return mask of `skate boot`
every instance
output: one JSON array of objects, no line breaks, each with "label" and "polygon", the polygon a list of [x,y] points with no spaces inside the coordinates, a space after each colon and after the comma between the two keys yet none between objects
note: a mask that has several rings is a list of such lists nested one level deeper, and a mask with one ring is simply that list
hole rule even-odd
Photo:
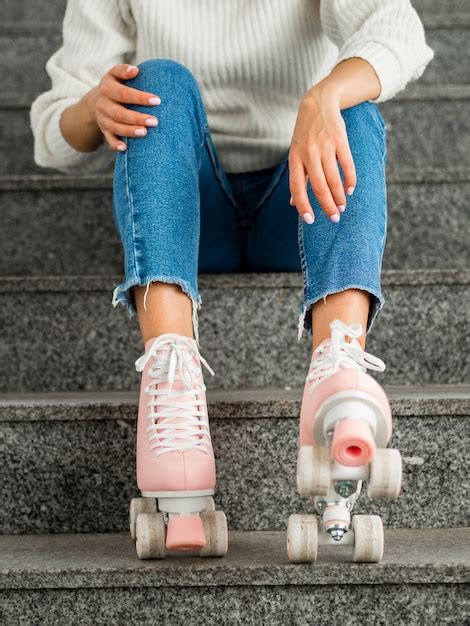
[{"label": "skate boot", "polygon": [[224,556],[227,551],[227,526],[224,512],[214,510],[215,464],[210,434],[202,365],[215,374],[200,354],[195,340],[175,333],[167,333],[146,342],[145,352],[136,362],[136,369],[142,374],[137,433],[137,483],[143,497],[132,499],[130,509],[130,529],[132,538],[136,541],[137,553],[140,559],[164,558],[167,551],[180,551],[196,552],[203,556]]},{"label": "skate boot", "polygon": [[[392,435],[392,423],[390,407],[384,390],[365,370],[383,371],[386,367],[381,360],[363,351],[357,339],[363,333],[361,325],[347,326],[338,319],[330,324],[331,338],[323,342],[313,354],[303,393],[300,424],[300,444],[297,469],[297,487],[299,494],[311,497],[320,519],[319,525],[316,515],[291,515],[289,519],[287,544],[289,559],[294,562],[312,562],[316,560],[318,545],[353,545],[353,561],[358,562],[379,562],[383,554],[383,528],[381,518],[376,515],[356,515],[351,518],[352,508],[361,491],[362,483],[367,481],[367,495],[371,498],[397,499],[401,488],[402,474],[401,456],[398,450],[385,448]],[[349,344],[346,337],[352,338]]]}]

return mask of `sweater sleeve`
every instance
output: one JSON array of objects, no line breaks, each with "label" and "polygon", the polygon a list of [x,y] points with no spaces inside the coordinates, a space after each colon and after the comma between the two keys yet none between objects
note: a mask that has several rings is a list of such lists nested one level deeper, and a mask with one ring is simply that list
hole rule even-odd
[{"label": "sweater sleeve", "polygon": [[359,57],[369,62],[378,76],[381,86],[381,94],[373,101],[381,102],[389,99],[405,87],[407,83],[420,77],[429,61],[433,58],[433,52],[426,43],[424,29],[420,19],[409,0],[321,0],[321,16],[322,26],[326,34],[339,48],[337,63],[352,57]]},{"label": "sweater sleeve", "polygon": [[34,160],[39,166],[55,168],[66,173],[73,171],[78,167],[83,171],[100,169],[112,162],[113,152],[103,143],[97,151],[84,153],[73,148],[63,137],[59,124],[61,115],[66,108],[79,101],[84,94],[99,83],[104,74],[116,64],[128,61],[135,52],[135,27],[129,5],[127,0],[68,0],[62,29],[63,41],[62,46],[47,61],[46,70],[51,80],[51,88],[37,97],[31,105],[30,120],[34,138]]}]

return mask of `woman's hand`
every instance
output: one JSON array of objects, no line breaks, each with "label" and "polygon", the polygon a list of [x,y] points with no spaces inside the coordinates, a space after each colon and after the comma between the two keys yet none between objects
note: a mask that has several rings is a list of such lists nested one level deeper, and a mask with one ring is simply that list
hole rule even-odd
[{"label": "woman's hand", "polygon": [[126,144],[120,140],[120,137],[144,137],[147,133],[147,127],[155,127],[158,123],[158,119],[154,116],[137,112],[127,108],[122,104],[158,105],[161,101],[158,95],[146,92],[123,85],[122,81],[133,78],[139,73],[139,67],[125,64],[118,64],[103,76],[98,86],[92,89],[84,98],[89,110],[90,116],[96,123],[104,137],[112,149],[122,151],[126,149]]},{"label": "woman's hand", "polygon": [[[352,194],[356,185],[356,174],[341,110],[378,97],[381,91],[381,85],[377,75],[371,65],[361,58],[349,58],[339,63],[330,74],[305,94],[300,105],[289,154],[289,170],[291,201],[305,221],[309,224],[313,223],[315,217],[307,195],[307,177],[322,209],[333,222],[339,222],[340,214],[346,209],[346,196]],[[344,185],[341,180],[338,165],[338,161],[343,171]]]},{"label": "woman's hand", "polygon": [[[334,222],[338,222],[341,214],[346,209],[346,195],[352,195],[356,182],[356,175],[339,100],[320,85],[306,93],[300,104],[289,154],[289,172],[291,199],[291,205],[295,206],[307,224],[312,224],[315,218],[307,193],[307,178],[320,205],[327,216]],[[344,176],[344,185],[341,179],[338,164],[339,160]]]}]

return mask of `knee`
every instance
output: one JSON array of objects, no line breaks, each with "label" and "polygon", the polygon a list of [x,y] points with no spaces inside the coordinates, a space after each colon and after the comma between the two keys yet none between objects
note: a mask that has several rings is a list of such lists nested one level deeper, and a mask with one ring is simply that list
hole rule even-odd
[{"label": "knee", "polygon": [[160,96],[160,92],[167,89],[187,91],[189,89],[199,91],[196,79],[192,72],[184,65],[171,59],[161,58],[153,58],[144,61],[138,64],[139,70],[139,74],[133,79],[132,86],[149,91],[156,91]]},{"label": "knee", "polygon": [[383,135],[386,131],[386,127],[381,112],[376,104],[369,102],[365,102],[349,108],[342,111],[342,115],[346,125],[348,132],[359,132],[362,134],[370,134],[370,132],[377,132]]}]

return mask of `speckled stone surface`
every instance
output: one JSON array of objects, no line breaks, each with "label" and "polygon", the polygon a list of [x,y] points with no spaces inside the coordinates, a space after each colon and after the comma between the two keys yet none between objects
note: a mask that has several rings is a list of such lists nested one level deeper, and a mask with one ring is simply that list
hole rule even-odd
[{"label": "speckled stone surface", "polygon": [[0,214],[2,218],[2,228],[0,234],[0,245],[2,252],[0,260],[0,274],[20,276],[25,275],[74,275],[119,274],[123,267],[120,241],[115,227],[112,209],[112,190],[78,190],[69,191],[37,192],[0,192]]},{"label": "speckled stone surface", "polygon": [[[0,214],[2,218],[2,228],[0,232],[0,275],[26,276],[31,275],[104,275],[117,274],[122,271],[122,256],[119,238],[114,225],[111,190],[81,189],[75,190],[0,192]],[[398,183],[390,182],[388,189],[389,221],[388,240],[383,267],[401,269],[470,267],[470,255],[465,236],[470,230],[470,213],[465,209],[470,203],[470,183],[432,183],[432,175],[427,184]],[[436,239],[436,231],[441,233]],[[47,249],[43,244],[47,239]]]},{"label": "speckled stone surface", "polygon": [[[470,232],[470,211],[466,210],[470,203],[470,184],[442,183],[435,184],[429,182],[425,184],[388,184],[388,225],[387,242],[384,258],[384,267],[397,269],[470,267],[470,252],[465,233]],[[440,236],[436,237],[438,231]]]},{"label": "speckled stone surface", "polygon": [[385,102],[381,107],[389,130],[388,153],[387,159],[393,167],[403,167],[465,165],[470,164],[470,156],[466,148],[470,135],[470,117],[468,113],[468,101],[396,102],[392,101]]},{"label": "speckled stone surface", "polygon": [[[470,48],[468,44],[469,30],[452,29],[432,30],[428,30],[426,38],[429,46],[434,50],[434,58],[425,71],[420,82],[425,83],[452,83],[457,84],[466,83],[470,83]],[[468,12],[470,7],[467,7]]]},{"label": "speckled stone surface", "polygon": [[[137,412],[137,392],[86,392],[0,393],[0,421],[71,421],[135,419]],[[288,418],[293,417],[298,418],[302,388],[257,387],[257,388],[223,389],[212,389],[207,392],[207,400],[211,419],[233,418],[238,419],[281,417]],[[461,416],[470,414],[470,385],[439,385],[413,386],[387,385],[385,389],[390,402],[393,414],[405,417],[414,416]]]},{"label": "speckled stone surface", "polygon": [[0,550],[3,556],[0,577],[4,589],[1,593],[3,613],[6,623],[17,623],[19,615],[23,623],[102,623],[281,624],[334,623],[361,624],[417,624],[432,620],[437,623],[463,623],[465,614],[464,582],[468,579],[468,530],[389,531],[385,534],[385,559],[379,564],[351,564],[348,548],[322,548],[315,565],[294,565],[287,563],[285,533],[230,533],[229,552],[225,559],[169,558],[164,561],[138,561],[128,535],[85,535],[0,538]]},{"label": "speckled stone surface", "polygon": [[273,586],[286,585],[376,584],[390,583],[421,584],[461,583],[468,579],[470,529],[459,529],[395,530],[385,532],[385,548],[383,560],[378,564],[352,564],[350,548],[337,546],[320,547],[318,561],[310,565],[290,564],[287,557],[285,532],[231,532],[229,536],[229,553],[223,559],[203,559],[186,556],[171,556],[164,560],[140,561],[136,556],[132,542],[127,534],[94,534],[26,536],[0,536],[2,559],[0,570],[0,584],[3,589],[77,588],[154,587],[184,586],[259,585]]},{"label": "speckled stone surface", "polygon": [[[127,528],[128,501],[135,493],[134,463],[136,396],[118,394],[107,398],[99,393],[89,397],[84,392],[83,397],[45,396],[41,399],[0,397],[0,431],[4,443],[5,471],[3,477],[1,532],[102,532]],[[284,528],[289,514],[310,510],[308,500],[297,497],[295,484],[300,390],[278,390],[211,391],[209,395],[209,411],[218,471],[217,501],[225,511],[231,528],[240,529]],[[470,411],[469,388],[389,389],[395,419],[395,432],[392,445],[400,449],[404,458],[405,484],[398,502],[368,501],[364,496],[357,507],[360,512],[380,513],[389,527],[463,526],[469,522],[465,507],[465,443]]]},{"label": "speckled stone surface", "polygon": [[224,559],[169,558],[165,561],[139,561],[127,535],[91,535],[27,537],[2,537],[0,543],[3,560],[0,576],[4,589],[1,593],[4,623],[33,623],[99,624],[103,623],[208,624],[282,624],[339,623],[351,625],[374,624],[463,623],[465,614],[465,583],[468,579],[468,531],[460,529],[425,531],[387,531],[384,559],[380,564],[351,564],[348,548],[323,548],[315,565],[291,565],[286,558],[285,533],[231,533],[229,553]]},{"label": "speckled stone surface", "polygon": [[[103,390],[136,389],[139,381],[132,365],[142,350],[135,320],[129,321],[126,311],[113,309],[110,302],[114,280],[103,277],[94,279],[0,279],[0,323],[5,329],[0,362],[0,391],[98,389]],[[280,274],[205,275],[200,282],[203,304],[200,314],[201,351],[216,372],[216,377],[205,379],[209,387],[274,386],[298,386],[303,384],[309,357],[309,342],[305,333],[302,342],[297,342],[298,311],[302,296],[300,273]],[[468,325],[469,298],[468,271],[434,272],[384,272],[386,305],[370,336],[369,350],[386,361],[388,369],[379,377],[383,383],[393,384],[462,383],[468,380],[468,360],[470,336]]]},{"label": "speckled stone surface", "polygon": [[[15,0],[3,0],[2,5],[2,18],[6,21],[18,21],[22,20],[35,23],[48,22],[61,22],[66,2],[66,0],[48,0],[48,4],[41,7],[36,0],[22,0],[20,3]],[[463,13],[466,7],[466,0],[413,0],[413,5],[422,15],[431,14],[441,14],[444,16],[448,14]]]},{"label": "speckled stone surface", "polygon": [[466,599],[462,593],[462,585],[435,584],[351,585],[335,585],[326,590],[322,587],[309,585],[268,587],[261,583],[256,585],[231,587],[188,587],[97,589],[52,589],[0,592],[6,624],[18,624],[18,615],[22,615],[21,623],[62,624],[158,624],[225,625],[266,624],[273,625],[325,623],[355,626],[391,624],[407,626],[414,624],[433,623],[462,625],[468,616]]},{"label": "speckled stone surface", "polygon": [[66,4],[66,0],[48,0],[47,5],[40,6],[35,0],[22,0],[22,2],[18,2],[14,0],[2,0],[2,19],[13,22],[18,21],[24,21],[38,23],[50,21],[61,23]]},{"label": "speckled stone surface", "polygon": [[[392,167],[433,167],[470,166],[470,153],[466,148],[470,134],[470,117],[468,113],[468,100],[442,100],[402,102],[392,100],[381,105],[384,115],[390,130],[388,160]],[[0,110],[0,175],[38,173],[47,173],[33,163],[32,136],[30,130],[28,106],[21,109],[9,108]],[[11,144],[15,146],[14,152],[10,148]]]}]

